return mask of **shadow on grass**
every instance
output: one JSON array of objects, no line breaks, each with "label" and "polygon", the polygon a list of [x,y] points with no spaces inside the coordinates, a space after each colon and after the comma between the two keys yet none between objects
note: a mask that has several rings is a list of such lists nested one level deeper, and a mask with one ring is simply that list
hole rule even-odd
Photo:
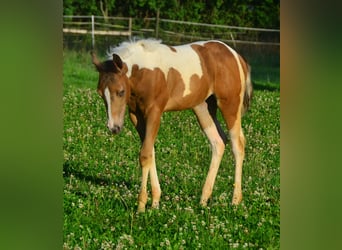
[{"label": "shadow on grass", "polygon": [[[90,175],[87,171],[80,170],[76,170],[75,168],[75,163],[72,164],[68,161],[63,164],[63,178],[69,177],[72,175],[78,179],[87,182],[91,182],[92,184],[99,185],[105,185],[107,186],[111,185],[115,185],[115,183],[119,184],[123,184],[127,187],[130,188],[132,185],[132,183],[118,176],[115,177],[115,180],[107,177]],[[76,164],[78,166],[80,166],[80,164]],[[81,169],[83,168],[79,167],[77,168]]]}]

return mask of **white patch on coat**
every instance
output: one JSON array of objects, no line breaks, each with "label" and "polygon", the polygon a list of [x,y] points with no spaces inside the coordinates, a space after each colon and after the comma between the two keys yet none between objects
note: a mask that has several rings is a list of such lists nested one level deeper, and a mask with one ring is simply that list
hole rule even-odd
[{"label": "white patch on coat", "polygon": [[191,93],[190,82],[192,76],[197,75],[200,79],[203,74],[200,59],[197,53],[192,49],[191,44],[197,44],[202,45],[206,42],[200,42],[173,47],[176,51],[171,50],[167,45],[162,44],[157,40],[142,40],[133,43],[125,42],[118,47],[114,48],[108,53],[110,56],[114,53],[118,54],[123,61],[127,64],[128,69],[127,76],[130,77],[132,70],[132,66],[136,64],[140,68],[144,68],[152,70],[159,67],[167,78],[168,73],[171,68],[177,70],[180,74],[184,83],[184,91],[182,96],[185,97]]}]

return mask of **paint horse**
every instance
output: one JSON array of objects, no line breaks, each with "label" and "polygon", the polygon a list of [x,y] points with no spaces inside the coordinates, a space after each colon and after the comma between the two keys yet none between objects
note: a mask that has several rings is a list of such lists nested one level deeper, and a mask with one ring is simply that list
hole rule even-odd
[{"label": "paint horse", "polygon": [[123,127],[125,109],[128,105],[130,118],[137,130],[142,142],[139,158],[142,170],[141,187],[138,199],[138,212],[144,212],[148,197],[147,190],[147,181],[150,176],[152,195],[152,208],[158,208],[161,194],[161,190],[157,174],[154,145],[163,112],[193,109],[201,127],[209,140],[212,150],[212,156],[209,171],[202,192],[200,203],[205,207],[212,193],[215,180],[224,151],[227,138],[216,117],[217,107],[221,111],[228,129],[235,162],[235,179],[232,203],[239,204],[242,199],[241,183],[242,179],[242,166],[244,158],[245,138],[241,126],[241,117],[248,108],[252,94],[252,87],[249,66],[242,57],[230,47],[219,41],[208,41],[196,42],[179,46],[167,46],[156,40],[140,40],[133,42],[125,42],[110,51],[110,60],[101,62],[97,59],[96,54],[92,51],[92,61],[99,73],[97,91],[104,101],[108,117],[107,127],[114,134],[119,133]]}]

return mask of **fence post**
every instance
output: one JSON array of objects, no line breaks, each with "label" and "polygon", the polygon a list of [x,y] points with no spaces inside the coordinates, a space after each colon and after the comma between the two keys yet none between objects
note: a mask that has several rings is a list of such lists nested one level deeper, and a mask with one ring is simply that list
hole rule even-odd
[{"label": "fence post", "polygon": [[94,15],[91,16],[92,30],[92,49],[96,48],[95,47],[95,39],[94,30],[95,29],[94,25],[95,27],[94,22]]},{"label": "fence post", "polygon": [[159,17],[160,11],[158,7],[157,11],[156,20],[156,32],[155,36],[156,34],[156,39],[158,39],[159,33],[159,20],[160,22]]},{"label": "fence post", "polygon": [[129,17],[129,40],[131,40],[132,32],[132,17]]},{"label": "fence post", "polygon": [[234,37],[231,31],[230,34],[233,44],[234,48],[236,48],[236,45]]}]

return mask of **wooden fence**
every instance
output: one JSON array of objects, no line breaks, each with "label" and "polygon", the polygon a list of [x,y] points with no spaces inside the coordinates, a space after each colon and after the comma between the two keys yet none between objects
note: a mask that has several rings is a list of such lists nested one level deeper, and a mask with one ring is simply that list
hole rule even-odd
[{"label": "wooden fence", "polygon": [[159,38],[170,41],[174,44],[180,43],[186,41],[203,40],[218,39],[231,44],[235,47],[238,44],[247,44],[268,46],[268,45],[280,47],[280,29],[270,29],[247,27],[242,27],[191,22],[163,19],[158,16],[155,18],[138,19],[129,17],[111,17],[105,18],[102,16],[64,16],[63,27],[63,33],[86,35],[91,35],[91,44],[94,49],[97,36],[118,36],[130,39],[134,36],[143,37],[152,37]]}]

